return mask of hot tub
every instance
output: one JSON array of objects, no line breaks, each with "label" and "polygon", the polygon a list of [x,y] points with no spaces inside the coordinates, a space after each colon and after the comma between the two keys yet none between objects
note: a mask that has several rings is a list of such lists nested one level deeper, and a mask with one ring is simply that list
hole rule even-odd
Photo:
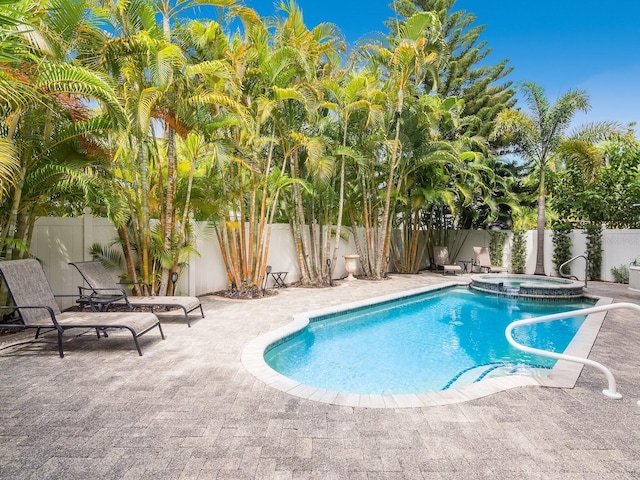
[{"label": "hot tub", "polygon": [[568,298],[577,297],[583,295],[584,286],[584,282],[563,278],[528,275],[512,274],[484,274],[472,276],[470,287],[477,290],[496,294],[527,297],[534,298]]}]

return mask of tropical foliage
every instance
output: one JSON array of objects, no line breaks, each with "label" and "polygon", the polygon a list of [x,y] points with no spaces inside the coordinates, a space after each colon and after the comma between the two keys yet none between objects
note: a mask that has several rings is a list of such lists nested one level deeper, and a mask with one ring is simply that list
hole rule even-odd
[{"label": "tropical foliage", "polygon": [[567,132],[576,113],[589,110],[589,98],[585,91],[570,91],[563,95],[553,104],[547,99],[543,88],[531,82],[522,85],[521,91],[529,108],[529,113],[514,109],[502,110],[497,117],[493,138],[500,139],[511,146],[506,150],[519,154],[535,168],[533,173],[536,177],[538,189],[538,211],[536,261],[535,274],[544,275],[544,232],[546,224],[547,177],[551,171],[561,169],[567,160],[593,165],[598,163],[601,157],[595,145],[604,140],[615,131],[616,125],[605,123],[587,125],[569,135]]},{"label": "tropical foliage", "polygon": [[638,228],[640,224],[640,163],[640,144],[631,130],[621,135],[614,136],[594,149],[596,153],[597,162],[585,162],[578,158],[568,157],[566,163],[566,167],[553,181],[551,206],[562,217],[576,221],[603,225],[609,228]]},{"label": "tropical foliage", "polygon": [[[487,64],[488,49],[472,14],[454,10],[454,0],[396,1],[397,18],[390,22],[387,36],[348,51],[337,26],[325,23],[309,28],[297,3],[283,0],[271,19],[231,0],[118,0],[0,0],[0,258],[26,257],[34,223],[42,215],[80,215],[87,206],[115,224],[128,278],[142,294],[172,293],[170,279],[195,252],[197,234],[217,235],[231,289],[258,289],[265,276],[271,227],[276,222],[290,223],[302,285],[329,285],[338,260],[339,243],[351,236],[366,276],[383,279],[391,261],[400,272],[415,272],[429,265],[433,244],[448,244],[454,258],[464,236],[448,234],[454,229],[513,225],[512,214],[530,203],[530,184],[538,186],[542,229],[547,191],[546,177],[552,166],[568,173],[553,178],[554,203],[566,218],[586,215],[589,194],[606,206],[604,189],[613,182],[625,183],[620,195],[640,199],[637,147],[629,136],[595,147],[609,129],[597,125],[571,137],[564,134],[574,112],[587,107],[586,94],[573,91],[551,106],[540,88],[530,83],[523,88],[533,116],[515,110],[507,62]],[[220,15],[217,20],[193,19],[186,14],[206,3]],[[520,153],[531,165],[517,165],[494,155],[497,147]],[[591,159],[588,181],[575,175]],[[195,220],[206,221],[212,229],[196,229]],[[573,203],[568,191],[585,198]]]}]

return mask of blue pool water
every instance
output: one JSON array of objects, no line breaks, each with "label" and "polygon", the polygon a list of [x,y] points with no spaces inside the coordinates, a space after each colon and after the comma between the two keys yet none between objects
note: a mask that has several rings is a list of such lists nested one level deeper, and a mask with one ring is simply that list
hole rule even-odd
[{"label": "blue pool water", "polygon": [[[509,323],[516,320],[593,306],[593,302],[578,300],[566,302],[544,302],[489,295],[462,288],[435,291],[328,316],[312,318],[309,326],[283,343],[266,350],[265,360],[273,369],[290,378],[310,386],[337,391],[362,394],[400,394],[430,392],[446,389],[465,372],[473,370],[477,380],[501,363],[512,366],[525,365],[551,368],[556,360],[523,353],[510,346],[505,339],[504,330]],[[554,351],[564,351],[584,320],[580,317],[566,320],[523,327],[514,330],[514,338],[522,344]]]}]

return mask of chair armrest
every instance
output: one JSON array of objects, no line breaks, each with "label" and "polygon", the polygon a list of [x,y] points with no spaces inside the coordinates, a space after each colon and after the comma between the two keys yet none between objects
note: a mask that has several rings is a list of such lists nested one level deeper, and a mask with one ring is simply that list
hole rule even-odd
[{"label": "chair armrest", "polygon": [[87,292],[89,294],[95,290],[90,287],[78,286],[78,290],[79,294],[80,297],[84,297],[87,296]]},{"label": "chair armrest", "polygon": [[[55,313],[51,307],[47,306],[22,305],[21,305],[17,306],[0,306],[0,309],[7,310],[11,310],[30,309],[46,309],[50,316],[52,322],[55,328],[59,331],[63,331],[63,329],[57,321]],[[38,328],[38,325],[33,326]]]},{"label": "chair armrest", "polygon": [[107,296],[115,296],[120,295],[126,297],[127,295],[126,291],[124,289],[116,287],[113,287],[109,288],[87,288],[93,292],[92,295],[96,295],[106,291],[112,292],[116,291],[121,292],[117,294],[113,293],[104,295]]},{"label": "chair armrest", "polygon": [[60,294],[54,294],[53,296],[56,298],[81,298],[87,296],[83,294],[78,295]]}]

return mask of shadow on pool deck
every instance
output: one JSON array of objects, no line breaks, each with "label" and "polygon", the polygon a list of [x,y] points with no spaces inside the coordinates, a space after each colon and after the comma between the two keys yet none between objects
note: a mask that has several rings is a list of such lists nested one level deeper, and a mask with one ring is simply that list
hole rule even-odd
[{"label": "shadow on pool deck", "polygon": [[[358,281],[330,289],[284,289],[276,296],[254,301],[227,300],[215,297],[202,298],[207,316],[188,329],[179,317],[162,319],[167,339],[147,335],[140,338],[144,354],[140,358],[125,337],[117,334],[98,341],[93,334],[70,339],[65,346],[66,358],[57,358],[55,345],[36,344],[0,351],[0,478],[123,478],[324,479],[397,478],[462,479],[485,478],[640,478],[640,434],[638,428],[640,389],[640,325],[635,314],[617,310],[608,314],[589,357],[613,369],[623,400],[609,400],[600,392],[607,384],[601,373],[585,367],[574,389],[523,387],[454,405],[402,409],[353,408],[304,400],[270,388],[245,370],[239,358],[245,345],[259,335],[289,323],[295,313],[440,283],[443,275],[401,275],[382,282]],[[621,285],[591,282],[588,293],[640,304],[640,295]]]}]

